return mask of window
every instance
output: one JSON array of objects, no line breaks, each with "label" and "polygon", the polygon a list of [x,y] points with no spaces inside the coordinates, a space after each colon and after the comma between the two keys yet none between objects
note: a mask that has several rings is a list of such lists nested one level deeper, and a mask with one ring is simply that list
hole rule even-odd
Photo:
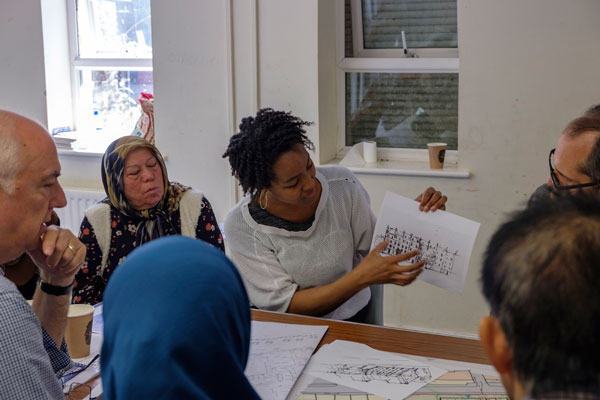
[{"label": "window", "polygon": [[457,28],[457,0],[344,0],[344,41],[343,58],[339,64],[342,103],[340,113],[344,122],[340,138],[340,147],[344,148],[366,140],[375,140],[380,148],[426,149],[428,142],[446,142],[451,150],[457,150],[458,102],[458,51]]},{"label": "window", "polygon": [[114,139],[131,133],[142,112],[137,102],[141,92],[153,93],[152,62],[152,46],[150,0],[67,0],[70,45],[74,124],[78,134],[78,143],[80,147],[101,151]]}]

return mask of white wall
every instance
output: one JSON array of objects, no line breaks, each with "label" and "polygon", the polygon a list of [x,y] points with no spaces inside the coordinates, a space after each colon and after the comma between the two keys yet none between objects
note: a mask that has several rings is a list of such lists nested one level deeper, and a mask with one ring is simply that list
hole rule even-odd
[{"label": "white wall", "polygon": [[235,188],[232,184],[227,161],[221,158],[233,129],[231,122],[233,115],[231,99],[232,93],[229,54],[232,42],[228,41],[231,14],[227,2],[220,0],[191,1],[187,0],[159,1],[153,0],[152,5],[152,19],[156,138],[158,147],[168,156],[167,164],[170,178],[192,186],[203,192],[212,203],[218,218],[223,218],[229,207],[235,200]]},{"label": "white wall", "polygon": [[[486,242],[506,213],[524,202],[537,185],[547,177],[547,155],[565,124],[591,104],[600,102],[600,80],[597,73],[600,57],[596,50],[600,41],[600,3],[596,0],[503,0],[460,0],[460,32],[459,164],[474,173],[469,180],[359,175],[371,195],[374,211],[378,211],[386,190],[413,197],[430,185],[449,195],[448,210],[482,223],[463,295],[454,295],[419,282],[405,288],[387,287],[385,295],[385,324],[474,336],[479,318],[488,312],[477,283],[480,261]],[[265,106],[285,109],[316,123],[309,132],[319,147],[316,159],[324,161],[330,157],[336,141],[324,136],[337,130],[334,72],[335,42],[331,40],[335,19],[330,0],[179,0],[167,2],[153,0],[153,22],[157,141],[166,153],[171,177],[204,190],[222,218],[236,199],[226,161],[220,158],[239,118]],[[38,1],[6,0],[0,3],[0,106],[13,108],[39,120],[45,119],[43,62]],[[99,187],[99,158],[61,157],[66,186]]]},{"label": "white wall", "polygon": [[44,61],[40,0],[1,0],[0,5],[0,109],[7,109],[11,111],[24,114],[41,124],[46,125],[47,118],[45,92]]},{"label": "white wall", "polygon": [[378,209],[386,189],[412,196],[431,184],[449,196],[449,211],[479,221],[481,225],[464,291],[461,296],[448,293],[419,282],[407,288],[386,288],[385,319],[387,324],[475,334],[479,318],[488,311],[479,293],[478,277],[483,251],[489,238],[506,213],[523,204],[535,187],[546,181],[548,174],[547,159],[549,150],[554,147],[558,136],[568,121],[582,113],[590,104],[600,102],[600,82],[597,71],[600,56],[596,50],[600,41],[600,25],[596,20],[600,12],[600,2],[593,0],[564,1],[558,0],[532,0],[525,2],[518,0],[460,0],[459,16],[460,73],[459,82],[459,165],[471,169],[473,176],[470,180],[360,177],[372,196],[374,208]]}]

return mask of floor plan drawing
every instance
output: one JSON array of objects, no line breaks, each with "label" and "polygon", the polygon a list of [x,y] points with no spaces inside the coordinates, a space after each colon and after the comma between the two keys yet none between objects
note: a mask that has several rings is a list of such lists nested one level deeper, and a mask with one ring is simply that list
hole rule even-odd
[{"label": "floor plan drawing", "polygon": [[284,400],[298,377],[324,334],[326,327],[307,327],[299,325],[279,324],[253,321],[250,345],[250,353],[245,373],[249,381],[262,398],[266,400]]},{"label": "floor plan drawing", "polygon": [[426,240],[421,237],[392,226],[387,225],[384,235],[377,235],[375,239],[375,244],[378,244],[386,240],[390,241],[388,246],[382,252],[382,254],[394,255],[404,253],[415,250],[420,250],[422,253],[412,258],[409,262],[413,264],[426,258],[427,262],[425,269],[447,275],[452,274],[455,261],[458,254],[458,250],[450,251],[448,247],[444,247],[437,243],[434,243],[430,240]]},{"label": "floor plan drawing", "polygon": [[350,376],[353,380],[362,382],[381,381],[392,384],[407,384],[413,382],[429,382],[431,379],[431,374],[428,368],[421,367],[409,368],[400,367],[395,365],[381,365],[365,364],[359,365],[338,364],[331,365],[328,372],[333,374]]}]

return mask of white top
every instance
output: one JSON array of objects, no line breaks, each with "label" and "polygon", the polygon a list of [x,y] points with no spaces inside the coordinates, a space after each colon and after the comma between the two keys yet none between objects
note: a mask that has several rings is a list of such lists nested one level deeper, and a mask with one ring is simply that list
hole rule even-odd
[{"label": "white top", "polygon": [[[225,222],[226,247],[242,276],[252,304],[261,309],[286,312],[292,297],[296,291],[324,285],[334,282],[352,270],[368,254],[375,225],[376,219],[370,207],[370,200],[366,191],[349,169],[338,166],[317,167],[316,176],[323,187],[314,221],[308,230],[297,232],[259,224],[252,218],[248,209],[250,198],[246,197],[229,212]],[[370,298],[370,288],[365,288],[349,299],[335,310],[323,317],[338,319],[350,318],[367,305]]]}]

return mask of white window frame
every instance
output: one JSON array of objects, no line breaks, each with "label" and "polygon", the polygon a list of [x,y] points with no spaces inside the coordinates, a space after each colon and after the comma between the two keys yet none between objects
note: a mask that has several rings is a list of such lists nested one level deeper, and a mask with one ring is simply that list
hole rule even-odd
[{"label": "white window frame", "polygon": [[78,104],[80,103],[79,82],[79,70],[89,70],[93,69],[108,70],[131,71],[152,71],[152,58],[88,58],[79,56],[79,48],[77,24],[77,2],[80,0],[67,0],[67,26],[69,45],[70,64],[71,76],[71,88],[73,111],[73,124],[76,131],[81,132],[79,127],[80,121],[78,114]]},{"label": "white window frame", "polygon": [[[415,57],[404,54],[404,49],[364,49],[363,38],[361,0],[351,0],[352,14],[353,50],[354,57],[345,58],[345,0],[337,0],[336,16],[337,20],[337,44],[336,48],[338,95],[338,115],[339,125],[337,158],[343,158],[351,147],[346,145],[346,109],[345,73],[349,72],[388,73],[459,73],[459,48],[421,49],[408,49]],[[424,161],[428,159],[427,149],[393,148],[378,148],[378,157],[382,159],[409,161]],[[446,163],[457,164],[458,150],[451,150],[446,152]]]}]

